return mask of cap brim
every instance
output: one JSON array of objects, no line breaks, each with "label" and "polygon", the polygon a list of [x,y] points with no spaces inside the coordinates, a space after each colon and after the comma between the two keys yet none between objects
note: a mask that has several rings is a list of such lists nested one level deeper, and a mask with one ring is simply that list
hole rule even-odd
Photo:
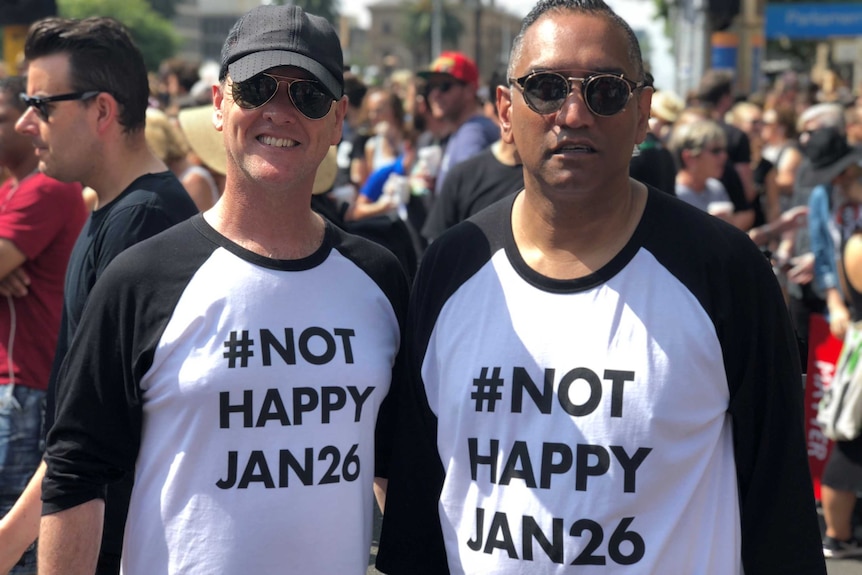
[{"label": "cap brim", "polygon": [[424,71],[420,71],[416,73],[417,76],[426,80],[435,79],[439,78],[440,79],[455,80],[461,82],[463,81],[453,75],[448,73],[426,70]]},{"label": "cap brim", "polygon": [[182,109],[178,115],[178,121],[192,150],[206,166],[222,175],[226,173],[227,158],[222,133],[215,128],[212,122],[214,109],[212,105],[206,105],[192,108]]},{"label": "cap brim", "polygon": [[855,163],[862,165],[862,147],[856,147],[848,154],[833,164],[829,166],[819,169],[814,169],[810,172],[810,176],[806,179],[816,185],[830,183],[850,166]]},{"label": "cap brim", "polygon": [[325,86],[335,98],[339,98],[344,94],[341,85],[327,69],[314,60],[304,55],[292,52],[278,50],[276,51],[262,51],[253,53],[240,58],[228,64],[228,72],[233,80],[239,82],[246,80],[260,73],[279,66],[292,66],[300,68],[309,72]]}]

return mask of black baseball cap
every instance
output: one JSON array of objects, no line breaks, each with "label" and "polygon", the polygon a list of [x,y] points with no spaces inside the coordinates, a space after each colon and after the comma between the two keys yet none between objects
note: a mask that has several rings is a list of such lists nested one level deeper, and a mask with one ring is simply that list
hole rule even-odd
[{"label": "black baseball cap", "polygon": [[324,85],[337,100],[343,96],[343,56],[339,38],[327,19],[304,12],[300,7],[293,5],[261,5],[244,14],[233,26],[222,48],[220,80],[224,80],[228,73],[234,81],[243,81],[269,69],[279,66],[294,66],[308,71]]}]

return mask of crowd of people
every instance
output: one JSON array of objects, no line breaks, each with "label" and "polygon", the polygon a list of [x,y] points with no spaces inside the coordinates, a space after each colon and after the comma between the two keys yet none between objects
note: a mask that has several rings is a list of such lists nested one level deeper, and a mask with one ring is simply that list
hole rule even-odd
[{"label": "crowd of people", "polygon": [[602,572],[635,565],[639,573],[821,574],[825,558],[862,555],[853,531],[855,499],[862,488],[862,438],[836,443],[821,482],[825,536],[821,538],[806,455],[800,375],[807,362],[809,316],[823,313],[837,339],[862,313],[862,96],[786,73],[761,93],[738,95],[732,72],[711,70],[683,97],[654,83],[631,27],[601,0],[540,0],[524,20],[505,71],[481,71],[465,53],[446,50],[420,71],[369,81],[345,68],[338,35],[327,21],[292,5],[254,7],[233,25],[216,65],[170,59],[153,75],[122,24],[107,18],[40,20],[27,33],[22,73],[0,79],[0,294],[0,444],[0,573],[40,574],[259,573],[365,573],[371,536],[371,492],[384,516],[377,566],[383,573],[563,573],[569,563]]}]

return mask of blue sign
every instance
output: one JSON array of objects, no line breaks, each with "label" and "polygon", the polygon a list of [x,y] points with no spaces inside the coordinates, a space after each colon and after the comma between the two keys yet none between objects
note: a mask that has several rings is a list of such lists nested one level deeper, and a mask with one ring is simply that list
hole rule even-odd
[{"label": "blue sign", "polygon": [[771,4],[766,7],[765,16],[765,34],[767,38],[818,39],[846,36],[862,36],[862,3],[844,4],[835,4],[819,3],[815,4]]}]

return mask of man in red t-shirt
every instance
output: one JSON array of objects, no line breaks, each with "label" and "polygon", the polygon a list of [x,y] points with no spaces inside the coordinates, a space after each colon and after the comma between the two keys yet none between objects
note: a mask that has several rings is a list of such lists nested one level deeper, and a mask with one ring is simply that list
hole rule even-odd
[{"label": "man in red t-shirt", "polygon": [[[17,95],[26,92],[26,81],[20,77],[0,78],[0,167],[5,168],[11,176],[0,185],[0,282],[14,273],[29,279],[28,294],[23,297],[4,296],[0,287],[0,517],[6,514],[16,501],[39,464],[41,457],[40,442],[45,396],[60,324],[65,273],[71,250],[87,216],[80,183],[60,183],[37,170],[38,160],[30,138],[15,131],[14,125],[26,108]],[[10,572],[16,575],[36,573],[35,551],[30,549]],[[0,573],[8,568],[0,558]]]}]

